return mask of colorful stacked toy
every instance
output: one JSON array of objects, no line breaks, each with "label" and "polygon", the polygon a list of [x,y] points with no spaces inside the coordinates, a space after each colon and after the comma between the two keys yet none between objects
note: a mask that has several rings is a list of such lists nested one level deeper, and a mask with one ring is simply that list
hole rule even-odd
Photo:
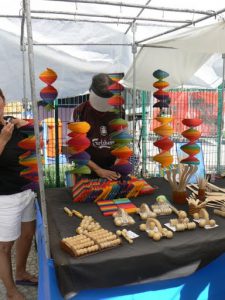
[{"label": "colorful stacked toy", "polygon": [[159,162],[163,168],[168,167],[172,164],[173,158],[171,154],[170,155],[170,150],[173,146],[173,142],[169,138],[173,133],[173,129],[169,124],[173,119],[170,112],[169,107],[170,102],[169,93],[163,89],[169,86],[169,82],[163,80],[170,75],[166,71],[158,70],[153,73],[154,77],[158,79],[158,81],[154,82],[153,86],[159,90],[153,93],[154,97],[159,101],[152,106],[155,108],[159,108],[160,110],[159,114],[155,119],[162,124],[158,127],[156,127],[153,131],[161,137],[153,144],[161,150],[161,152],[153,157],[153,160]]},{"label": "colorful stacked toy", "polygon": [[132,141],[132,137],[127,131],[128,124],[126,120],[125,120],[120,116],[122,115],[121,108],[124,103],[124,100],[120,93],[125,89],[119,82],[123,77],[123,73],[118,73],[116,74],[111,74],[110,76],[115,82],[108,89],[115,95],[109,99],[108,103],[114,107],[113,111],[118,114],[118,118],[112,120],[109,124],[110,129],[115,132],[111,133],[111,138],[115,143],[111,152],[111,154],[117,157],[117,159],[113,167],[113,170],[121,174],[122,178],[124,178],[132,172],[132,165],[128,160],[133,153],[131,149],[127,145]]},{"label": "colorful stacked toy", "polygon": [[85,151],[90,145],[90,141],[87,137],[87,133],[90,129],[90,127],[89,123],[85,122],[72,122],[68,124],[68,128],[71,132],[68,135],[70,138],[67,143],[69,147],[69,152],[71,155],[69,158],[70,162],[73,162],[75,166],[74,170],[70,172],[81,175],[82,174],[90,174],[91,172],[90,168],[87,165],[90,159],[90,155]]},{"label": "colorful stacked toy", "polygon": [[40,91],[40,96],[42,100],[42,105],[49,109],[54,108],[54,101],[56,98],[58,94],[57,90],[51,85],[57,78],[57,74],[52,69],[48,68],[46,70],[39,75],[39,79],[48,85]]},{"label": "colorful stacked toy", "polygon": [[[19,163],[25,167],[27,167],[25,169],[21,171],[20,175],[29,180],[30,180],[30,183],[23,188],[26,189],[31,188],[32,190],[36,190],[38,186],[38,171],[36,153],[36,139],[34,133],[34,125],[33,120],[26,120],[29,122],[26,125],[21,127],[20,130],[23,133],[27,135],[27,137],[19,142],[18,146],[26,151],[25,153],[19,156]],[[43,141],[41,138],[40,145],[42,148],[43,146]],[[42,127],[40,127],[40,130],[42,130]]]},{"label": "colorful stacked toy", "polygon": [[180,162],[186,164],[192,165],[197,165],[200,163],[198,159],[194,156],[196,155],[200,152],[200,148],[196,143],[196,141],[200,138],[201,134],[201,132],[200,132],[193,127],[195,127],[200,125],[201,123],[202,125],[202,120],[197,118],[192,118],[194,119],[183,119],[182,122],[185,125],[191,128],[182,132],[182,135],[190,141],[190,142],[182,146],[181,147],[182,151],[183,151],[189,155],[188,157],[181,160]]}]

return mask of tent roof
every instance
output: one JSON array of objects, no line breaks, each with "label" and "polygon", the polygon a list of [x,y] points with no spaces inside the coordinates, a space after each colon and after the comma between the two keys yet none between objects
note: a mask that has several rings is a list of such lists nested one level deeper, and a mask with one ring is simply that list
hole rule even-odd
[{"label": "tent roof", "polygon": [[[57,88],[59,93],[59,97],[71,97],[84,92],[89,88],[91,79],[94,74],[101,72],[107,72],[111,73],[121,71],[126,72],[131,62],[131,53],[123,46],[103,46],[91,45],[91,43],[109,43],[112,39],[115,43],[122,44],[130,42],[127,36],[115,30],[108,30],[100,24],[83,23],[81,29],[80,24],[75,23],[71,24],[62,21],[34,20],[32,24],[33,26],[33,34],[34,42],[40,41],[45,42],[50,40],[54,42],[59,40],[64,41],[70,41],[74,39],[74,33],[79,32],[75,39],[79,43],[90,43],[90,45],[76,46],[34,46],[34,59],[37,96],[40,90],[45,84],[38,79],[39,74],[47,68],[52,68],[58,74],[58,78],[54,84],[55,88]],[[20,28],[20,21],[15,19],[7,19],[6,27],[11,27],[11,32],[0,28],[0,56],[1,54],[0,67],[4,72],[0,77],[0,86],[5,92],[8,100],[23,99],[23,58],[20,49],[20,34],[18,29]],[[26,69],[25,67],[27,96],[30,97],[28,62],[27,61],[27,50],[25,54]],[[90,31],[98,32],[99,36],[91,36]]]},{"label": "tent roof", "polygon": [[183,33],[176,34],[176,37],[164,38],[157,39],[153,42],[147,44],[149,45],[159,47],[169,47],[178,49],[189,52],[206,53],[212,54],[217,53],[225,53],[225,45],[224,41],[225,33],[225,23],[222,19],[221,21],[213,24],[207,25],[203,27],[193,28]]},{"label": "tent roof", "polygon": [[[55,85],[59,92],[59,97],[73,96],[86,90],[89,86],[92,75],[98,72],[126,72],[132,63],[132,22],[137,25],[135,33],[135,42],[139,45],[147,42],[158,36],[170,35],[174,32],[184,32],[195,25],[197,27],[201,24],[209,24],[218,23],[218,19],[223,18],[224,0],[218,0],[213,2],[205,1],[203,10],[201,1],[191,0],[174,0],[169,2],[165,0],[125,0],[121,2],[114,0],[69,0],[65,1],[49,0],[31,0],[31,10],[34,46],[35,72],[37,96],[42,85],[38,78],[39,74],[47,67],[53,68],[59,75]],[[21,99],[23,95],[23,82],[22,53],[20,52],[21,20],[22,13],[21,0],[8,0],[1,4],[0,32],[1,40],[0,50],[1,56],[0,66],[4,72],[0,78],[0,85],[6,93],[8,99]],[[196,64],[190,67],[188,61],[190,55],[185,57],[187,63],[182,66],[187,72],[185,76],[181,74],[183,69],[177,66],[177,73],[173,80],[177,84],[185,81],[211,56],[205,52],[203,57],[198,53],[192,61]],[[167,60],[167,56],[164,57],[164,52],[153,51],[149,60],[155,63],[147,68],[160,67],[161,62]],[[28,70],[26,66],[26,82],[27,96],[30,97],[29,90]],[[183,62],[183,50],[177,50],[180,63]],[[132,77],[130,70],[126,78],[128,85]],[[142,49],[136,60],[139,65],[140,57],[146,49]],[[144,83],[141,72],[137,77],[140,83]],[[146,70],[147,64],[143,64],[142,70]]]},{"label": "tent roof", "polygon": [[[145,30],[143,25],[137,33],[138,39],[140,39],[141,35],[146,37],[156,33],[164,32],[166,27],[170,29],[184,24],[193,25],[198,19],[209,16],[217,16],[216,13],[225,7],[224,0],[217,0],[213,2],[209,1],[205,1],[203,6],[201,1],[189,0],[175,0],[171,1],[165,0],[123,0],[121,1],[115,0],[52,0],[30,0],[30,4],[32,13],[32,17],[43,16],[53,18],[65,18],[78,21],[81,19],[85,19],[88,21],[110,21],[116,23],[109,26],[119,27],[120,31],[125,33],[128,29],[131,31],[129,24],[124,24],[124,22],[129,22],[131,23],[136,20],[136,23],[144,25],[152,25]],[[21,15],[22,9],[22,0],[8,0],[1,3],[1,15]],[[51,14],[50,11],[61,12],[66,14]],[[34,11],[45,11],[45,13],[34,13]],[[100,17],[94,17],[97,13]],[[215,18],[211,18],[211,22],[213,22]],[[84,17],[86,13],[88,16]],[[70,13],[69,15],[65,13]]]},{"label": "tent roof", "polygon": [[[148,43],[148,47],[142,49],[137,56],[136,61],[136,79],[137,77],[136,87],[145,90],[154,90],[153,83],[156,80],[152,74],[156,69],[161,69],[167,71],[170,75],[168,80],[170,83],[170,87],[175,87],[187,85],[209,88],[217,87],[221,83],[222,73],[222,57],[221,53],[225,53],[225,47],[223,42],[225,38],[225,22],[221,21],[214,24],[208,25],[203,27],[193,28],[188,31],[166,39],[161,38],[152,43]],[[128,87],[133,85],[133,67],[131,67],[127,73],[124,81]],[[217,65],[220,59],[220,67]],[[217,62],[215,65],[215,59]]]}]

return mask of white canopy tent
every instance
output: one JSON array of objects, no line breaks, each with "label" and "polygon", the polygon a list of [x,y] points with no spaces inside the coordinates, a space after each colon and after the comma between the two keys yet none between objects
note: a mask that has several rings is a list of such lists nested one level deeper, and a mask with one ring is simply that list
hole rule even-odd
[{"label": "white canopy tent", "polygon": [[[218,23],[218,19],[222,17],[224,4],[222,0],[214,1],[213,5],[209,2],[204,3],[204,10],[202,4],[193,0],[186,1],[174,1],[170,3],[164,0],[143,0],[137,1],[131,0],[119,2],[115,0],[102,1],[96,0],[73,0],[59,1],[34,0],[30,1],[32,21],[32,32],[34,56],[34,65],[36,89],[37,96],[42,85],[37,76],[47,67],[53,68],[59,75],[55,85],[59,92],[59,97],[70,97],[86,91],[89,86],[92,75],[98,72],[126,72],[132,64],[132,50],[134,58],[136,50],[140,49],[144,41],[156,36],[171,32],[184,31],[191,27],[209,23]],[[0,33],[1,41],[0,50],[1,58],[0,65],[5,74],[0,77],[0,86],[5,92],[8,100],[30,98],[29,73],[27,66],[23,67],[23,54],[20,50],[22,5],[20,0],[8,0],[1,4]],[[191,81],[187,82],[198,68],[211,56],[196,54],[192,65],[185,63],[191,58],[178,51],[180,64],[176,66],[175,71],[171,76],[173,87],[185,82],[201,86],[205,84],[205,80],[195,76]],[[168,60],[164,52],[171,53],[168,49],[160,54],[162,50],[151,49],[155,54],[146,59],[146,63],[141,69],[141,75],[137,71],[135,81],[130,71],[126,77],[128,86],[142,88],[144,83],[143,76],[148,80],[148,87],[152,84],[144,73],[144,69],[152,70],[159,67],[163,60]],[[24,43],[27,43],[26,34],[24,30]],[[135,32],[132,32],[132,26],[135,22]],[[137,69],[140,59],[138,54],[137,59]],[[183,62],[186,67],[181,67]],[[25,63],[27,55],[25,51]],[[150,49],[141,49],[145,51]]]},{"label": "white canopy tent", "polygon": [[[16,97],[11,90],[18,88],[16,96],[21,95],[21,89],[25,98],[26,90],[31,90],[31,97],[35,122],[35,132],[37,140],[36,147],[37,151],[40,192],[44,225],[47,230],[47,221],[45,197],[40,151],[40,138],[38,126],[37,97],[40,84],[37,79],[40,72],[47,67],[51,67],[60,75],[55,86],[59,91],[61,97],[74,95],[65,94],[69,91],[75,94],[80,86],[80,93],[89,86],[91,74],[98,72],[126,72],[131,63],[133,64],[125,79],[126,83],[132,87],[134,96],[141,78],[136,71],[139,65],[139,61],[145,48],[141,50],[136,59],[136,47],[142,47],[145,42],[161,35],[168,34],[179,30],[184,31],[189,27],[204,22],[218,23],[215,17],[220,17],[225,10],[223,0],[218,0],[211,3],[205,2],[202,11],[202,3],[194,0],[174,1],[169,3],[165,0],[138,0],[132,0],[120,2],[113,0],[109,1],[95,0],[35,1],[23,0],[23,10],[18,13],[20,9],[20,0],[7,0],[6,8],[13,7],[14,15],[9,12],[7,17],[19,19],[23,16],[20,36],[18,32],[18,20],[12,21],[17,34],[4,24],[0,28],[8,32],[1,31],[8,43],[8,47],[4,49],[6,64],[1,66],[4,73],[0,78],[0,84],[7,94],[7,98]],[[190,66],[190,56],[181,49],[175,50],[169,48],[174,47],[168,44],[166,52],[171,53],[175,51],[178,62],[186,62],[185,68],[180,65],[177,70],[180,75],[182,70],[187,69],[187,74],[182,77],[182,82],[192,75],[211,54],[205,52],[203,57],[201,53],[192,58],[195,66]],[[25,54],[21,59],[24,64],[17,64],[20,55],[16,56],[14,46],[19,50],[19,36],[22,48],[27,48],[29,67],[29,77],[25,66]],[[159,50],[155,48],[155,56],[151,58],[145,57],[146,61],[142,61],[142,71],[146,70],[148,61],[152,60],[160,69],[160,60],[166,59],[159,55]],[[47,255],[49,257],[48,232],[46,229],[46,247]],[[27,77],[30,79],[30,89],[26,88]],[[10,61],[14,63],[13,67],[9,66]],[[158,44],[156,46],[162,49],[162,45]],[[149,86],[151,81],[146,77]],[[135,100],[133,110],[135,115]],[[26,20],[26,27],[24,27],[24,20]],[[133,56],[133,63],[131,59],[131,52]],[[1,8],[1,14],[5,10]]]}]

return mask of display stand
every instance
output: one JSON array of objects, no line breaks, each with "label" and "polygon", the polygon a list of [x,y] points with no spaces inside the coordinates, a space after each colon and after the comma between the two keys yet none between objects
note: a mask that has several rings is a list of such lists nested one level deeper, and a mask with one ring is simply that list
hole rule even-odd
[{"label": "display stand", "polygon": [[[201,269],[191,275],[174,279],[164,280],[153,279],[154,281],[143,284],[137,283],[109,288],[82,290],[76,293],[70,294],[70,298],[68,294],[64,298],[73,300],[95,300],[99,299],[112,300],[138,300],[149,299],[154,300],[158,299],[169,300],[216,300],[224,300],[225,288],[223,281],[225,274],[225,254],[222,255]],[[38,245],[39,267],[39,279],[38,300],[59,300],[63,299],[62,295],[61,295],[56,277],[55,261],[51,259],[48,259],[45,252],[44,237],[44,231],[42,219],[38,202],[36,202],[37,212],[37,237]],[[182,276],[181,274],[177,274],[177,276]],[[55,204],[57,208],[57,200]],[[51,218],[49,218],[49,222],[51,222]]]},{"label": "display stand", "polygon": [[[116,288],[81,291],[76,295],[67,299],[82,300],[112,299],[123,300],[144,300],[149,299],[154,300],[158,299],[169,300],[187,300],[196,299],[201,300],[205,299],[212,300],[223,300],[225,293],[225,286],[223,283],[225,276],[225,254],[215,260],[206,267],[187,277],[164,281],[150,283],[116,287]],[[54,261],[50,257],[49,249],[48,222],[46,212],[45,194],[43,177],[41,164],[40,149],[39,142],[37,144],[38,168],[39,172],[41,205],[43,214],[41,214],[38,202],[36,202],[37,212],[37,234],[38,250],[39,272],[38,300],[59,300],[63,299],[59,292],[54,265]],[[27,24],[28,50],[30,76],[33,112],[35,119],[35,132],[37,141],[39,141],[38,119],[37,105],[35,91],[34,65],[33,58],[33,43],[29,0],[23,0],[24,7],[23,22],[25,14]],[[135,23],[137,17],[133,21],[133,34],[134,40],[131,46],[134,58],[133,91],[133,117],[135,122],[135,107],[136,92],[135,84],[136,79],[135,70],[136,46],[148,46],[140,44],[157,36],[154,36],[138,42],[135,41]],[[178,27],[164,33],[169,33],[176,30],[185,28],[194,22],[189,23]],[[198,19],[195,23],[205,20],[215,15],[215,12],[211,15]],[[142,8],[146,8],[144,5]]]},{"label": "display stand", "polygon": [[[197,271],[193,274],[185,277],[168,280],[157,281],[143,284],[137,284],[107,288],[87,290],[81,291],[66,299],[77,300],[98,300],[102,299],[109,300],[144,300],[148,299],[155,300],[161,299],[166,300],[216,300],[223,300],[225,293],[225,286],[223,283],[223,279],[225,276],[225,253],[205,267]],[[45,250],[44,237],[44,229],[39,205],[36,201],[37,215],[37,239],[38,247],[39,277],[38,300],[62,300],[63,298],[59,290],[56,277],[56,273],[53,260],[47,258]]]}]

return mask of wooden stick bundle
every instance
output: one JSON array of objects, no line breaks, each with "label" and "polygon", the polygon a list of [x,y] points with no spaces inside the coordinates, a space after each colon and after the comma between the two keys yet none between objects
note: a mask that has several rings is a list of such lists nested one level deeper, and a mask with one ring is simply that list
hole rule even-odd
[{"label": "wooden stick bundle", "polygon": [[[168,181],[170,184],[174,192],[175,191],[184,191],[186,188],[188,182],[192,175],[197,171],[198,167],[194,165],[185,165],[182,169],[182,171],[180,168],[176,169],[167,170],[166,173]],[[179,181],[177,184],[177,174],[179,177]]]},{"label": "wooden stick bundle", "polygon": [[213,184],[208,182],[207,185],[208,188],[209,186],[212,190],[217,191],[221,191],[221,192],[225,193],[225,189],[223,188],[221,188]]},{"label": "wooden stick bundle", "polygon": [[218,209],[225,210],[225,199],[217,199],[214,197],[207,197],[205,201],[204,202],[200,202],[199,199],[197,199],[195,194],[192,193],[187,200],[188,200],[189,204],[193,204],[199,207],[199,208],[204,207],[209,207]]},{"label": "wooden stick bundle", "polygon": [[197,177],[197,182],[199,190],[200,189],[206,189],[208,182],[208,177],[202,177],[204,178]]}]

